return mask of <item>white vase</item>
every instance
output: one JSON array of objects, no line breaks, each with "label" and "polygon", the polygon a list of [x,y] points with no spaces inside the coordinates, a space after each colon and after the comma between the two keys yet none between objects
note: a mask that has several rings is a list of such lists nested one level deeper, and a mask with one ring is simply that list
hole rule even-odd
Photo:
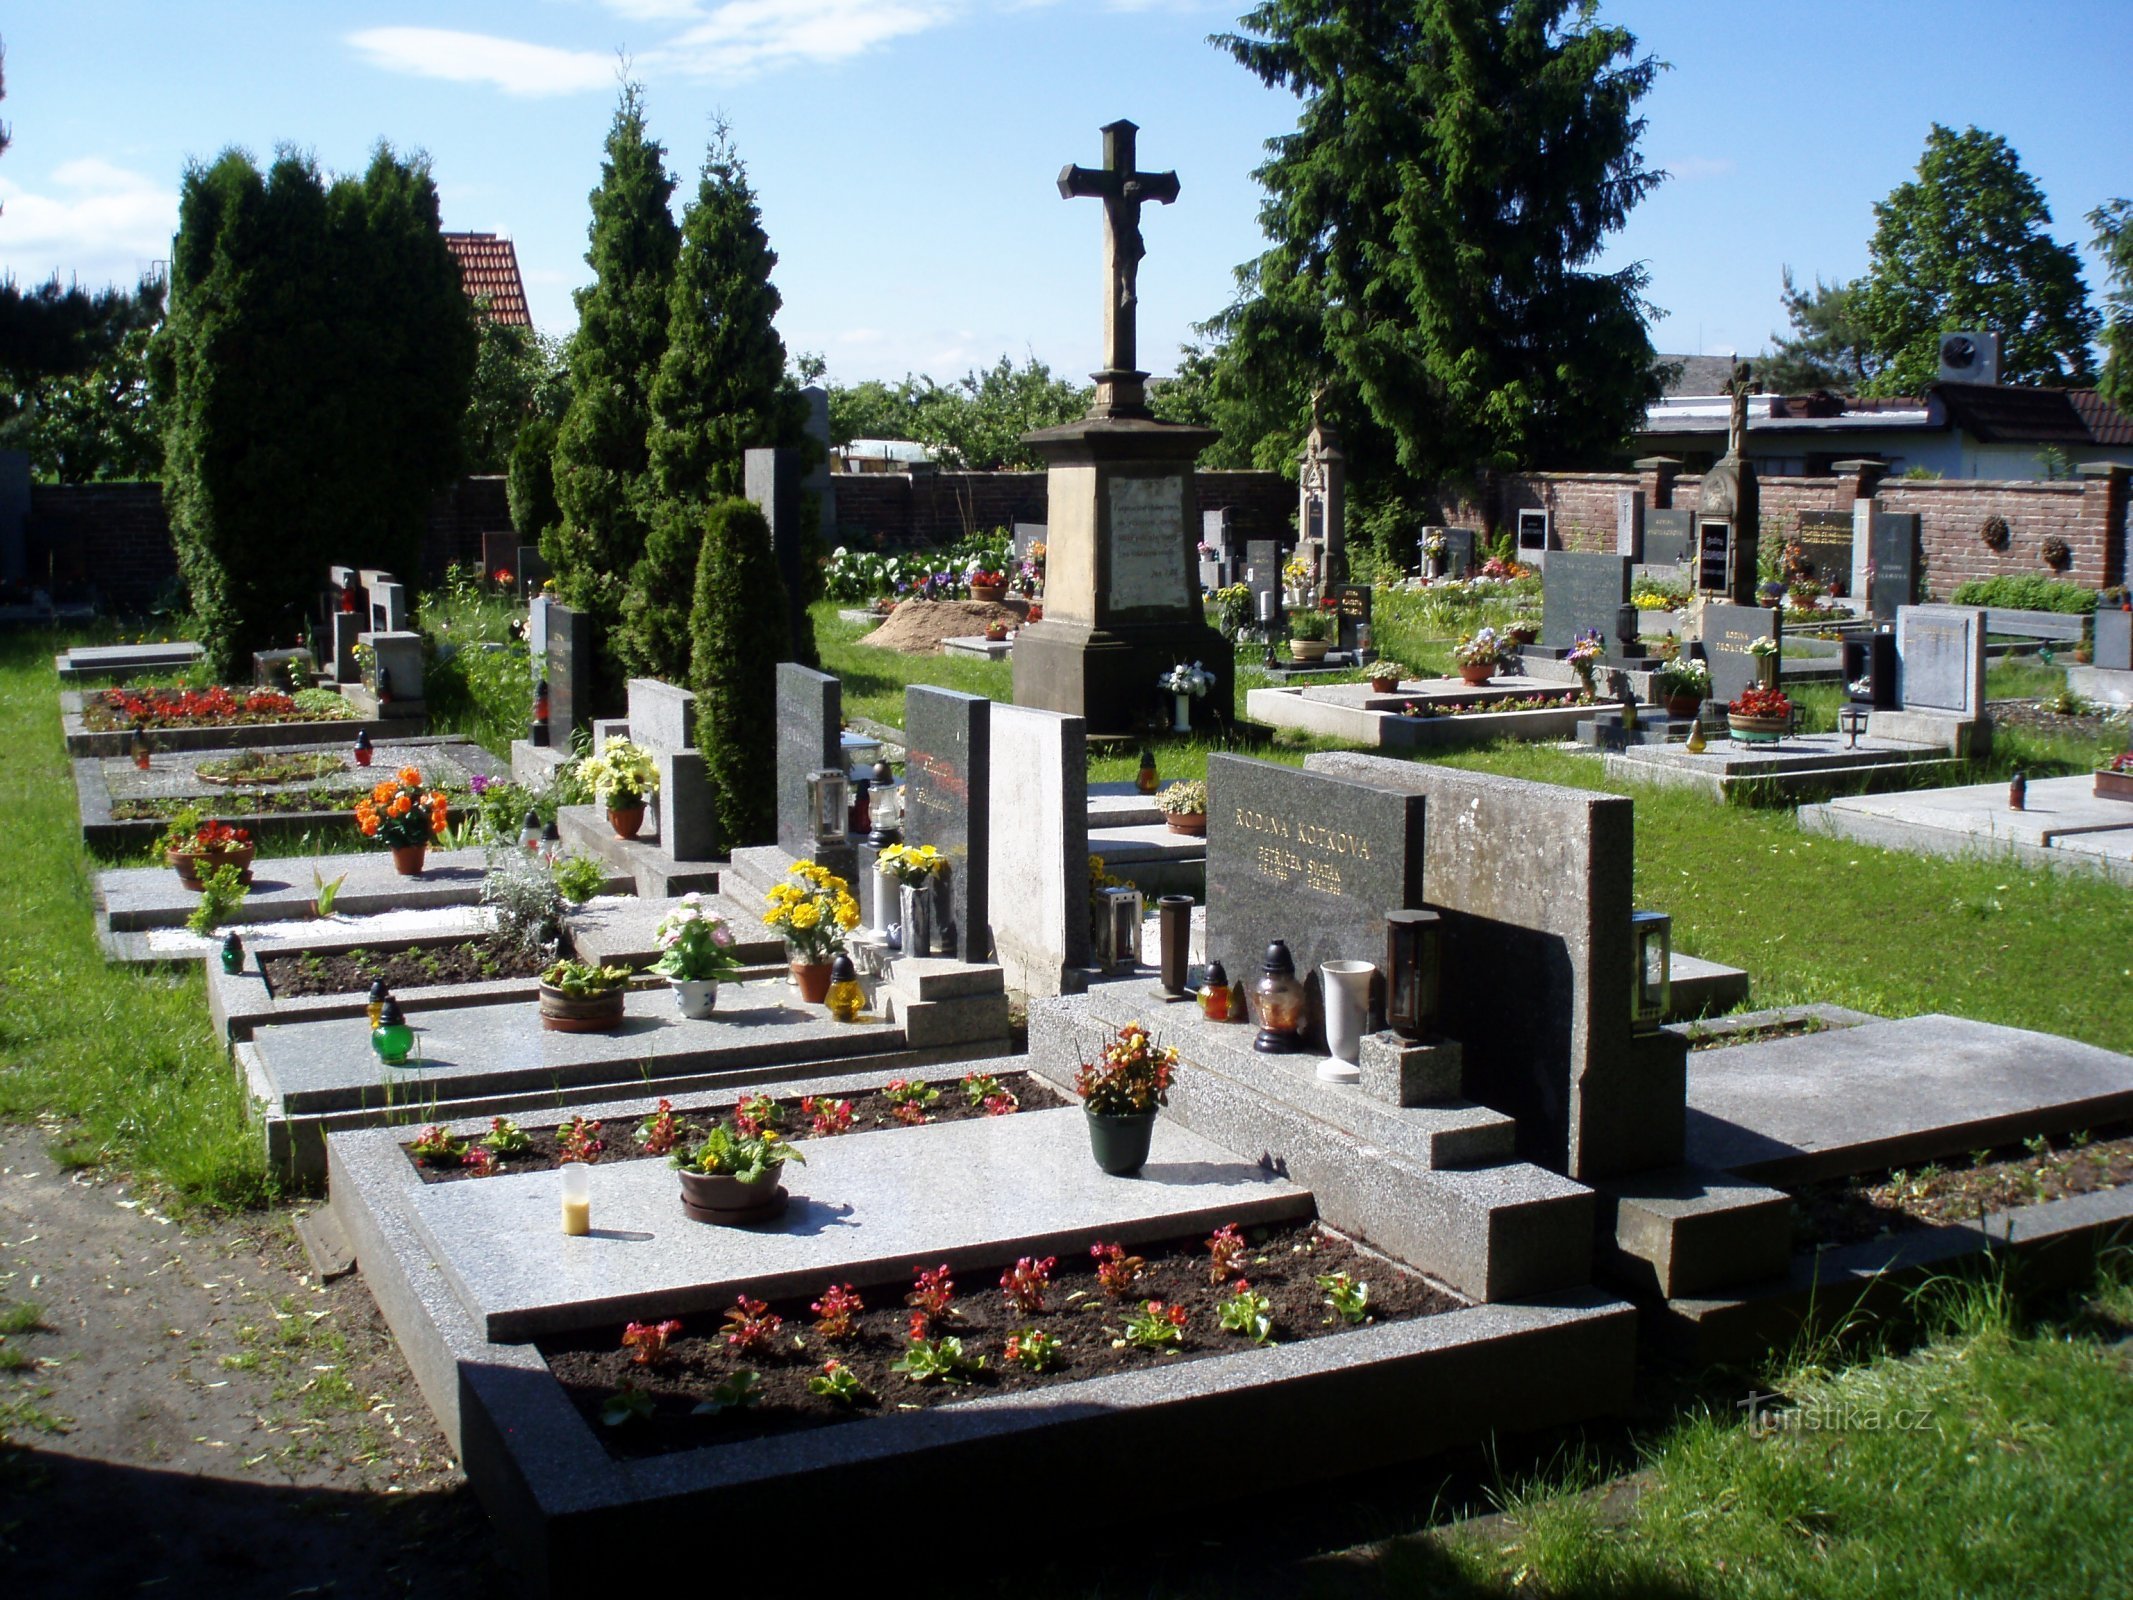
[{"label": "white vase", "polygon": [[874,919],[870,925],[874,931],[886,936],[897,922],[897,912],[900,886],[893,875],[876,867],[874,871]]},{"label": "white vase", "polygon": [[1320,964],[1328,1058],[1318,1068],[1318,1077],[1332,1082],[1359,1082],[1360,1042],[1368,1027],[1371,984],[1376,970],[1372,963],[1356,961],[1328,961]]},{"label": "white vase", "polygon": [[718,979],[690,980],[669,978],[678,1009],[683,1017],[694,1020],[707,1019],[714,1013],[719,985]]},{"label": "white vase", "polygon": [[1180,735],[1189,735],[1191,731],[1190,706],[1192,697],[1184,693],[1174,693],[1175,704],[1173,732]]}]

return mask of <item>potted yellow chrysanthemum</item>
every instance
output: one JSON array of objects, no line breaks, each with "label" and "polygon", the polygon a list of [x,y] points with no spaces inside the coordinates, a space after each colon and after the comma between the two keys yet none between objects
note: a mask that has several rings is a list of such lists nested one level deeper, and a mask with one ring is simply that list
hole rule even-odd
[{"label": "potted yellow chrysanthemum", "polygon": [[843,878],[809,859],[794,864],[786,881],[773,886],[766,897],[765,924],[781,933],[787,943],[790,970],[804,1000],[821,1004],[829,991],[831,960],[845,948],[845,932],[859,924],[860,909]]}]

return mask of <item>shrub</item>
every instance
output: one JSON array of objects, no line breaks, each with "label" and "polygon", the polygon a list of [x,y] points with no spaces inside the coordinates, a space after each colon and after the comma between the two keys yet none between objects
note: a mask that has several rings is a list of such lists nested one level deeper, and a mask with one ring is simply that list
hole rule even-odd
[{"label": "shrub", "polygon": [[788,653],[785,597],[765,517],[753,503],[735,496],[713,503],[704,514],[702,547],[696,573],[691,684],[699,697],[699,737],[725,849],[765,842],[775,837],[776,711],[776,666]]},{"label": "shrub", "polygon": [[691,655],[690,616],[695,579],[705,528],[699,509],[686,501],[662,501],[653,512],[644,555],[633,568],[622,601],[623,620],[616,646],[631,673],[677,684],[687,681]]},{"label": "shrub", "polygon": [[2098,591],[2080,584],[2035,573],[2008,574],[1989,579],[1968,581],[1956,587],[1950,599],[1955,604],[2085,615],[2094,609]]}]

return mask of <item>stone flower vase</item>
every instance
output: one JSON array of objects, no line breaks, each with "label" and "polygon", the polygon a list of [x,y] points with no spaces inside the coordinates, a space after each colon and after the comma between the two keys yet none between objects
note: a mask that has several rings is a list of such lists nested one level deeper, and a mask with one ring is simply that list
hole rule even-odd
[{"label": "stone flower vase", "polygon": [[701,1020],[710,1018],[715,1010],[719,986],[718,979],[691,979],[669,978],[680,1015],[686,1019]]},{"label": "stone flower vase", "polygon": [[1113,1176],[1132,1176],[1140,1171],[1148,1158],[1158,1112],[1103,1115],[1085,1108],[1085,1115],[1094,1159],[1101,1170]]},{"label": "stone flower vase", "polygon": [[398,874],[411,876],[418,875],[424,870],[427,848],[426,843],[390,847],[394,868]]},{"label": "stone flower vase", "polygon": [[906,956],[921,957],[933,955],[946,937],[949,920],[948,871],[944,870],[927,878],[898,886],[902,934],[901,950]]},{"label": "stone flower vase", "polygon": [[1290,658],[1296,662],[1322,662],[1329,648],[1328,641],[1321,639],[1300,639],[1292,638],[1289,642]]}]

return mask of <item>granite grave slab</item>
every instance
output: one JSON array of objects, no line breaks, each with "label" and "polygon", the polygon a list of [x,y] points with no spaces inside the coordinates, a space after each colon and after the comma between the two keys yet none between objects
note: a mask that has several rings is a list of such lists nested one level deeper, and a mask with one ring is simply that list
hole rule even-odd
[{"label": "granite grave slab", "polygon": [[1561,551],[1550,554],[1543,580],[1543,610],[1541,642],[1546,649],[1568,650],[1582,631],[1596,630],[1613,650],[1616,614],[1629,598],[1631,560],[1616,553]]},{"label": "granite grave slab", "polygon": [[906,743],[904,835],[911,846],[932,845],[950,860],[946,925],[939,929],[941,943],[937,951],[905,950],[906,955],[948,954],[967,962],[987,961],[991,954],[991,917],[989,899],[992,767],[990,739],[992,702],[983,697],[916,684],[906,690],[905,734]]}]

